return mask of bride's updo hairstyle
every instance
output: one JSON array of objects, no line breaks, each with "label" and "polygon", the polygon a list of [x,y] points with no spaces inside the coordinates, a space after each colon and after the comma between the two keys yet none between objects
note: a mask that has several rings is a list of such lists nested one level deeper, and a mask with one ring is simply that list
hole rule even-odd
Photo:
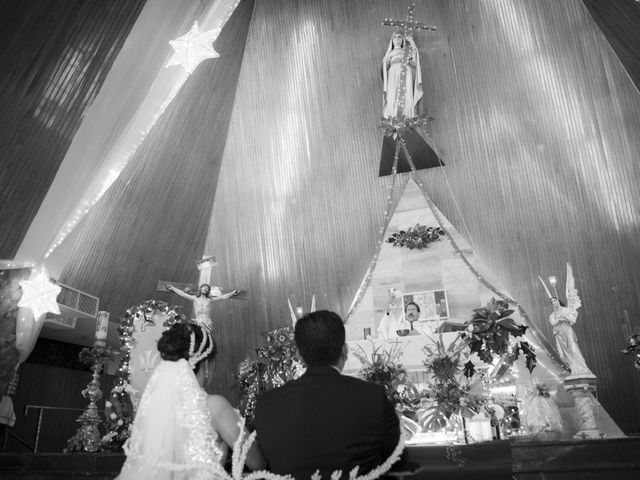
[{"label": "bride's updo hairstyle", "polygon": [[176,323],[163,332],[161,337],[158,342],[157,347],[162,359],[168,361],[177,361],[180,359],[186,359],[197,372],[202,361],[215,358],[217,351],[215,342],[211,334],[208,330],[197,324],[191,323]]}]

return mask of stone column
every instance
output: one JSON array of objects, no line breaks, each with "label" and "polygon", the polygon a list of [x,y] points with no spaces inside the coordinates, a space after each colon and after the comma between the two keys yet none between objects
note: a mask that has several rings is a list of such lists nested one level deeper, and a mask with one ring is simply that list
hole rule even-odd
[{"label": "stone column", "polygon": [[597,425],[596,414],[597,402],[594,396],[596,392],[597,380],[594,378],[572,378],[564,381],[564,388],[571,394],[574,399],[578,432],[572,437],[575,439],[601,439],[600,432]]}]

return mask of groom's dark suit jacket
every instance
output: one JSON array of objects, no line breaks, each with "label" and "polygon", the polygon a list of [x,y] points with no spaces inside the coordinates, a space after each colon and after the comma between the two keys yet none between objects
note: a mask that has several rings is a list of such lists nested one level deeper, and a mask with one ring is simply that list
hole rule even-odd
[{"label": "groom's dark suit jacket", "polygon": [[331,366],[310,367],[302,377],[261,395],[257,400],[255,422],[258,444],[268,463],[270,471],[280,474],[290,474],[307,480],[318,468],[326,479],[328,473],[341,468],[345,477],[357,465],[361,466],[359,473],[365,473],[385,461],[393,451],[399,440],[399,420],[393,407],[387,398],[383,387],[352,377],[342,375]]}]

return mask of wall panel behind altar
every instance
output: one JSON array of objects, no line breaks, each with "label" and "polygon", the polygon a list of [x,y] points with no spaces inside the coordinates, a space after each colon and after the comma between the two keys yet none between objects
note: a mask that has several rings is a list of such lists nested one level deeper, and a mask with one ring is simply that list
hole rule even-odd
[{"label": "wall panel behind altar", "polygon": [[[599,399],[626,431],[640,429],[640,386],[630,362],[618,352],[629,330],[640,319],[640,257],[636,240],[640,235],[640,172],[636,164],[640,146],[640,96],[580,0],[488,2],[419,1],[415,19],[438,26],[437,32],[419,31],[414,37],[421,54],[425,105],[434,119],[430,124],[432,140],[447,166],[419,172],[435,202],[495,276],[524,307],[549,339],[553,336],[547,320],[550,311],[537,281],[537,275],[562,274],[566,261],[572,262],[583,304],[576,330],[586,359],[600,379]],[[375,125],[381,114],[381,64],[392,30],[379,24],[384,17],[404,18],[407,4],[394,1],[263,1],[256,3],[242,67],[205,252],[224,260],[217,272],[219,281],[248,289],[249,301],[223,307],[231,323],[221,326],[224,363],[233,366],[260,341],[260,332],[288,323],[287,298],[306,307],[315,293],[320,307],[346,313],[377,249],[391,177],[377,178],[382,137]],[[232,381],[226,372],[219,374],[219,384],[230,390]]]},{"label": "wall panel behind altar", "polygon": [[[338,2],[334,1],[290,2],[261,1],[256,3],[222,165],[205,254],[213,254],[224,261],[217,273],[222,284],[234,284],[248,291],[249,301],[242,305],[226,304],[232,319],[221,331],[221,364],[235,365],[261,342],[261,332],[290,323],[287,299],[307,310],[315,293],[318,308],[327,308],[345,314],[375,250],[391,177],[377,179],[381,139],[375,124],[381,114],[380,62],[390,35],[378,26],[387,8],[378,8],[378,2]],[[217,381],[231,389],[230,372],[220,372]]]}]

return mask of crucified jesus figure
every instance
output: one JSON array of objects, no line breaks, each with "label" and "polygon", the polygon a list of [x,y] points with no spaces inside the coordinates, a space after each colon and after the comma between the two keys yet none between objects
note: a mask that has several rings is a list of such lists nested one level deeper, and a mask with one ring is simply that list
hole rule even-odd
[{"label": "crucified jesus figure", "polygon": [[195,318],[194,321],[201,325],[211,328],[213,323],[210,315],[213,302],[224,300],[239,294],[238,290],[234,290],[228,293],[223,294],[219,287],[212,287],[208,284],[204,284],[200,285],[197,295],[192,295],[167,283],[166,289],[180,296],[193,302],[193,306]]}]

